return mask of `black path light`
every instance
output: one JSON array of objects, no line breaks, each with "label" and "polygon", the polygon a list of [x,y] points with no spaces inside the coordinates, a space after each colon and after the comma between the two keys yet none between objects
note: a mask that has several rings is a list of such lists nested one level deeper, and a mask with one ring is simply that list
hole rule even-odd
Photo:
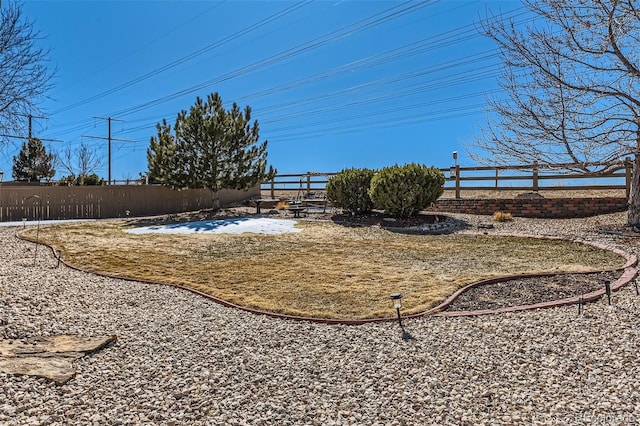
[{"label": "black path light", "polygon": [[401,300],[403,296],[402,293],[392,293],[390,297],[392,301],[393,307],[396,309],[397,315],[398,320],[401,327],[402,327],[401,317],[400,312],[400,310],[402,306]]}]

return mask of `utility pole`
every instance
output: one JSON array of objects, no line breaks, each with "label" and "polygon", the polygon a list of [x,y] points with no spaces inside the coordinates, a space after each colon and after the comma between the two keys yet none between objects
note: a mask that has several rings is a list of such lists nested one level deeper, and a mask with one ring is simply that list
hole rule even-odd
[{"label": "utility pole", "polygon": [[82,135],[82,137],[104,140],[108,140],[108,179],[107,184],[110,185],[112,181],[111,176],[112,156],[111,143],[112,141],[127,142],[134,142],[131,140],[112,138],[111,127],[112,121],[124,122],[124,120],[115,119],[110,117],[93,117],[96,119],[106,120],[108,123],[108,137],[102,137],[87,135]]},{"label": "utility pole", "polygon": [[[0,134],[0,137],[5,137],[30,140],[33,136],[33,118],[41,119],[45,119],[48,117],[40,116],[34,116],[30,114],[28,115],[19,115],[28,118],[28,137],[18,135],[14,135]],[[62,142],[62,140],[57,139],[41,138],[37,138],[41,141],[54,142]]]},{"label": "utility pole", "polygon": [[39,116],[34,116],[30,114],[27,116],[29,121],[28,132],[28,136],[30,140],[32,137],[32,124],[33,118],[45,119],[47,117]]},{"label": "utility pole", "polygon": [[[28,137],[17,135],[0,134],[0,137],[4,137],[21,139],[25,139],[29,141],[33,138],[32,126],[33,118],[46,119],[48,117],[38,116],[34,116],[30,114],[28,115],[18,115],[24,117],[28,117]],[[62,142],[62,140],[57,139],[37,138],[41,141]],[[0,170],[0,183],[1,183],[4,173]],[[1,6],[1,0],[0,1],[0,8]]]}]

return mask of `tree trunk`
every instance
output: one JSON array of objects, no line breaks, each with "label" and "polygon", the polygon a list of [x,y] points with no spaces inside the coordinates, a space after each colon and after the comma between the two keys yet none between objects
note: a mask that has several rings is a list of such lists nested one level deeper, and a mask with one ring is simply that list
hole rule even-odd
[{"label": "tree trunk", "polygon": [[212,195],[212,209],[214,210],[218,210],[220,209],[220,205],[219,192],[218,190],[211,189]]},{"label": "tree trunk", "polygon": [[629,201],[628,218],[628,224],[633,226],[640,227],[640,155],[636,154],[633,161],[633,168]]}]

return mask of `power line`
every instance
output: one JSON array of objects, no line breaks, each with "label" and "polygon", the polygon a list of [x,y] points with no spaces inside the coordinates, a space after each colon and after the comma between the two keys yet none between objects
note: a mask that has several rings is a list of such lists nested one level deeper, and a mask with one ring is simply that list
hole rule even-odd
[{"label": "power line", "polygon": [[118,64],[137,53],[167,37],[171,34],[191,23],[196,20],[201,18],[222,4],[224,0],[218,2],[204,11],[205,12],[200,12],[194,16],[174,27],[170,30],[157,37],[155,37],[150,41],[130,51],[110,64],[105,66],[101,66],[99,70],[90,72],[88,75],[75,81],[76,86],[91,77],[95,77],[97,74],[102,73]]},{"label": "power line", "polygon": [[[351,72],[355,67],[374,66],[404,57],[408,55],[413,55],[427,51],[447,47],[452,44],[479,36],[476,31],[467,27],[459,27],[459,28],[442,33],[434,37],[426,38],[397,49],[393,49],[382,54],[371,57],[352,63],[329,72],[321,73],[294,82],[264,90],[260,92],[245,96],[239,99],[244,100],[280,92],[287,89],[314,82],[343,73]],[[493,53],[484,52],[482,56],[477,55],[471,58],[467,57],[459,63],[445,63],[427,71],[417,72],[412,75],[407,74],[387,80],[386,83],[408,78],[414,78],[418,76],[439,71],[450,67],[467,63],[470,64],[478,61],[496,57],[497,53],[493,49]],[[520,11],[522,7],[508,12],[512,18],[524,15]],[[301,102],[285,103],[287,108],[297,108]],[[266,108],[268,114],[277,110],[277,106]],[[326,101],[327,94],[317,97]],[[457,33],[465,37],[451,38]],[[138,129],[151,127],[149,125],[138,126]],[[443,44],[433,40],[447,41]],[[369,85],[374,88],[377,83]],[[470,38],[468,33],[474,33]]]},{"label": "power line", "polygon": [[[468,40],[479,36],[476,30],[467,26],[462,26],[457,28],[429,37],[399,48],[377,55],[347,64],[331,71],[310,76],[304,79],[267,89],[260,92],[245,96],[236,100],[252,99],[274,93],[278,93],[288,89],[298,87],[304,84],[310,84],[342,74],[351,72],[356,69],[368,66],[376,66],[394,60],[413,55],[430,50],[444,48],[459,42]],[[504,13],[500,15],[501,19],[510,19],[517,18],[526,14],[520,11],[525,8],[521,7]],[[86,127],[86,124],[69,129],[59,131],[66,132],[77,130]],[[145,128],[150,126],[139,126]],[[357,21],[362,22],[366,20]]]},{"label": "power line", "polygon": [[[478,36],[477,32],[468,27],[460,27],[458,33],[454,30],[443,33],[437,36],[437,40],[433,39],[430,46],[426,38],[403,47],[385,57],[378,55],[374,57],[364,58],[361,63],[349,63],[342,69],[332,69],[327,71],[325,76],[315,79],[318,74],[311,75],[304,81],[298,80],[287,84],[292,88],[299,87],[294,84],[313,84],[325,79],[334,78],[344,73],[360,68],[376,66],[395,60],[402,59],[432,50],[448,47],[461,42],[470,40]],[[357,86],[347,88],[338,93],[330,94],[339,101],[333,104],[333,109],[349,108],[361,105],[368,105],[388,99],[404,95],[417,93],[438,87],[443,88],[449,87],[466,82],[471,82],[480,78],[488,78],[492,75],[490,70],[481,75],[475,72],[466,78],[462,76],[443,81],[438,85],[433,84],[434,80],[387,89],[386,97],[374,94],[368,95],[355,99],[346,99],[341,102],[339,100],[341,96],[351,95],[357,91],[364,92],[378,88],[388,87],[399,80],[391,77]],[[330,111],[331,107],[316,103],[322,100],[326,101],[329,97],[325,95],[296,101],[284,104],[276,115],[276,110],[270,107],[265,107],[265,116],[270,117],[268,121],[261,121],[261,123],[273,123],[296,119],[296,115],[307,114],[319,114]],[[276,87],[262,90],[273,90],[272,93],[256,93],[246,96],[242,99],[269,95],[289,89],[282,87]],[[137,130],[153,127],[158,120],[151,124],[144,124],[128,129],[123,133],[130,133]],[[317,104],[304,112],[299,110],[300,105],[312,105]],[[289,108],[298,110],[291,113],[285,113]],[[353,120],[363,117],[351,116]],[[473,60],[468,60],[469,64],[474,64]],[[431,119],[423,115],[424,120]],[[496,66],[493,72],[495,77]],[[449,65],[450,70],[454,65]],[[345,121],[343,117],[340,121]]]},{"label": "power line", "polygon": [[[340,29],[341,33],[337,36],[333,33],[329,33],[303,44],[296,46],[299,47],[304,46],[304,51],[308,51],[310,48],[314,48],[332,41],[346,36],[365,28],[358,28],[357,25],[368,27],[367,26],[377,25],[388,19],[394,19],[412,11],[417,8],[421,8],[427,6],[429,2],[425,2],[407,7],[398,11],[393,10],[402,6],[406,3],[412,3],[410,0],[403,3],[384,10],[350,25]],[[289,8],[278,13],[254,25],[257,28],[273,21],[275,18],[290,12]],[[76,103],[55,112],[56,113],[79,106],[84,103],[94,100],[95,96]],[[61,133],[78,130],[87,127],[87,125],[80,125],[70,129],[60,131]],[[285,54],[289,57],[295,54],[303,53],[304,52],[292,53],[294,47],[283,52],[279,55]],[[250,72],[247,69],[253,65],[249,65],[241,69],[240,71],[244,70],[242,73]],[[159,103],[165,102],[172,99],[175,94],[172,94],[167,98]],[[300,2],[296,8],[298,8],[308,4],[308,2]],[[121,111],[111,114],[119,116],[124,115]],[[230,75],[223,76],[223,80],[224,80],[234,77]],[[223,41],[230,38],[235,38],[235,36],[233,35],[223,39]],[[242,31],[248,34],[250,27]],[[171,67],[170,63],[160,68]],[[136,79],[124,84],[134,83],[137,79]],[[312,43],[316,43],[316,46],[309,47]],[[193,91],[198,90],[192,88],[187,90]],[[333,37],[330,39],[326,39],[328,35]],[[277,60],[283,60],[287,58],[281,58]],[[184,90],[180,92],[180,97],[184,91]],[[130,109],[138,109],[136,106]],[[190,55],[193,55],[198,52],[195,52]],[[102,94],[98,94],[97,96],[102,96]],[[154,106],[152,104],[146,107]],[[102,93],[106,96],[105,92]],[[222,42],[218,42],[220,45]],[[213,82],[208,84],[214,84]],[[138,108],[143,110],[144,108]],[[386,16],[383,14],[387,13]],[[325,38],[324,41],[321,39]],[[319,42],[322,44],[317,44]],[[371,21],[373,22],[366,22]]]},{"label": "power line", "polygon": [[[378,25],[389,20],[392,20],[430,5],[430,1],[415,4],[404,7],[405,3],[414,3],[409,0],[344,27],[280,52],[276,54],[240,68],[228,73],[176,92],[129,108],[113,112],[113,116],[123,116],[155,106],[219,83],[248,74],[293,57],[307,52],[353,34]],[[402,10],[393,10],[403,6]]]},{"label": "power line", "polygon": [[205,47],[182,57],[145,74],[108,90],[102,92],[98,94],[57,110],[52,114],[57,114],[83,105],[90,102],[104,97],[148,79],[159,74],[175,67],[204,54],[233,40],[259,28],[284,16],[310,3],[310,1],[306,0],[288,7],[237,32]]},{"label": "power line", "polygon": [[[33,137],[33,133],[32,129],[33,125],[33,119],[36,118],[41,119],[45,119],[48,117],[40,116],[35,116],[31,114],[27,115],[19,115],[28,118],[28,136],[13,135],[1,134],[0,133],[0,137],[7,137],[21,139],[31,140]],[[36,138],[41,141],[56,142],[63,142],[58,139],[42,138]]]}]

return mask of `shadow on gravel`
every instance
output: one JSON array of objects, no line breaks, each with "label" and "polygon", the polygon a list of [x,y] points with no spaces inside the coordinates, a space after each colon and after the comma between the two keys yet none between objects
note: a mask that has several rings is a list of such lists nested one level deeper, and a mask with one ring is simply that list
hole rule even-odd
[{"label": "shadow on gravel", "polygon": [[402,338],[404,342],[413,341],[417,339],[407,331],[404,326],[401,326],[402,330]]}]

